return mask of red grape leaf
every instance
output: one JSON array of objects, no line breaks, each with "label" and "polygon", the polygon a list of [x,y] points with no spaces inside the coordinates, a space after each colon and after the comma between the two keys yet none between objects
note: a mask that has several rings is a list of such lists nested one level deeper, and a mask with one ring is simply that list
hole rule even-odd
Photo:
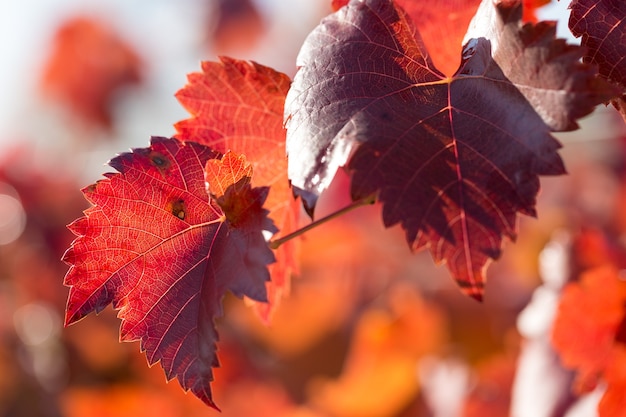
[{"label": "red grape leaf", "polygon": [[428,246],[437,262],[445,261],[464,292],[476,298],[482,298],[484,279],[483,270],[490,258],[495,259],[501,254],[502,235],[515,239],[517,212],[535,216],[535,200],[539,187],[538,175],[556,175],[565,172],[557,150],[560,146],[549,131],[576,128],[574,119],[588,113],[613,92],[604,83],[595,81],[593,68],[578,62],[583,49],[555,39],[555,24],[547,23],[521,25],[521,3],[509,1],[496,5],[486,0],[475,18],[485,33],[473,28],[478,38],[470,39],[463,50],[463,62],[454,77],[446,77],[435,68],[409,16],[389,0],[353,1],[326,19],[307,37],[298,59],[299,69],[285,103],[289,179],[311,213],[320,193],[328,186],[338,168],[346,165],[352,173],[351,192],[354,200],[376,193],[383,204],[383,219],[386,226],[402,223],[409,244],[416,249]]},{"label": "red grape leaf", "polygon": [[622,96],[612,101],[626,121],[626,3],[622,0],[575,0],[570,5],[571,13],[569,21],[569,28],[576,37],[582,37],[581,44],[588,48],[588,52],[583,58],[584,62],[590,62],[598,65],[600,75],[621,87]]},{"label": "red grape leaf", "polygon": [[51,54],[45,65],[42,81],[42,89],[48,94],[67,104],[73,112],[90,122],[107,127],[111,125],[110,106],[116,92],[123,86],[140,82],[140,60],[135,51],[123,42],[111,28],[89,18],[75,18],[64,23],[55,36]]},{"label": "red grape leaf", "polygon": [[[265,206],[269,211],[269,215],[280,231],[275,237],[288,234],[298,227],[299,202],[294,200],[286,173],[287,163],[285,148],[285,131],[283,127],[283,115],[284,101],[291,82],[287,76],[272,69],[255,63],[221,57],[219,62],[202,62],[202,73],[188,74],[188,84],[176,94],[179,101],[193,116],[176,124],[178,138],[204,144],[223,153],[229,150],[244,154],[252,165],[255,173],[251,183],[255,187],[268,186],[270,190]],[[290,275],[297,270],[296,257],[298,246],[297,240],[292,240],[278,248],[275,253],[277,262],[269,267],[272,281],[267,283],[269,304],[257,304],[257,309],[266,319],[284,291],[288,291]]]},{"label": "red grape leaf", "polygon": [[597,104],[616,95],[618,91],[603,81],[595,78],[595,68],[588,64],[580,65],[579,60],[586,49],[573,45],[569,45],[562,39],[555,39],[556,26],[555,22],[542,22],[532,25],[519,26],[519,7],[493,7],[492,1],[483,1],[471,23],[466,36],[466,40],[485,38],[490,41],[493,59],[511,83],[513,83],[552,131],[570,131],[578,128],[575,120],[590,113]]},{"label": "red grape leaf", "polygon": [[[221,298],[227,290],[261,301],[265,300],[265,283],[269,278],[266,265],[273,261],[273,255],[262,236],[262,231],[273,227],[261,207],[267,190],[246,188],[239,189],[224,182],[225,194],[248,193],[249,209],[245,219],[236,226],[230,223],[221,208],[209,195],[205,186],[205,164],[218,158],[219,154],[207,147],[190,142],[185,144],[173,139],[154,137],[150,146],[117,156],[108,163],[120,173],[105,174],[106,178],[84,189],[85,196],[92,205],[83,216],[69,226],[77,237],[63,259],[71,265],[64,282],[70,288],[66,313],[66,325],[72,324],[94,311],[98,313],[111,302],[121,320],[121,341],[140,340],[150,365],[160,361],[168,380],[177,377],[184,390],[190,390],[209,406],[216,407],[211,396],[212,367],[217,366],[216,347],[217,334],[212,320],[222,313]],[[247,181],[248,171],[241,171],[242,178],[225,169],[222,174],[235,183]]]}]

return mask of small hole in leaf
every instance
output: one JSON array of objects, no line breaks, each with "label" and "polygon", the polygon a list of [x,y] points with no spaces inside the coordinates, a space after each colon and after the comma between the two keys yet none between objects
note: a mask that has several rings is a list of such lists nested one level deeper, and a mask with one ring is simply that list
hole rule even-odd
[{"label": "small hole in leaf", "polygon": [[173,215],[182,220],[184,220],[186,215],[184,200],[180,199],[177,200],[172,202],[171,205],[170,211]]}]

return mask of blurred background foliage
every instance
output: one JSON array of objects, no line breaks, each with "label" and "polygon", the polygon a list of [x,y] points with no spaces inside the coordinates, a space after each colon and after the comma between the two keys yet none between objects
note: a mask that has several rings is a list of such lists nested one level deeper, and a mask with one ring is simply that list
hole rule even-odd
[{"label": "blurred background foliage", "polygon": [[[622,269],[626,226],[626,129],[614,109],[602,107],[582,122],[582,130],[559,136],[569,176],[543,179],[537,219],[521,218],[518,241],[506,245],[503,258],[490,267],[485,301],[482,305],[461,295],[445,268],[434,266],[428,253],[411,254],[399,229],[383,229],[378,206],[364,208],[304,235],[300,273],[269,324],[264,323],[242,300],[226,298],[226,315],[218,322],[220,368],[215,371],[214,398],[226,416],[322,417],[481,416],[531,415],[531,402],[546,416],[592,416],[600,394],[591,387],[587,407],[570,388],[574,373],[564,368],[549,344],[551,323],[562,285],[590,268],[609,264]],[[293,76],[299,45],[321,17],[330,12],[330,1],[244,0],[123,1],[33,0],[0,5],[4,63],[0,78],[5,92],[0,104],[0,417],[202,416],[215,413],[191,395],[185,395],[175,381],[166,385],[160,367],[148,368],[137,344],[118,344],[118,320],[111,308],[64,330],[62,325],[67,289],[61,284],[67,268],[59,259],[74,237],[65,227],[88,207],[79,190],[108,170],[102,165],[119,151],[148,145],[149,135],[173,135],[173,123],[188,117],[172,95],[186,83],[185,74],[199,70],[199,62],[223,55],[255,60]],[[319,217],[347,204],[347,178],[340,175],[319,204]],[[534,391],[549,379],[555,387],[546,400]],[[551,16],[567,18],[562,4]]]}]

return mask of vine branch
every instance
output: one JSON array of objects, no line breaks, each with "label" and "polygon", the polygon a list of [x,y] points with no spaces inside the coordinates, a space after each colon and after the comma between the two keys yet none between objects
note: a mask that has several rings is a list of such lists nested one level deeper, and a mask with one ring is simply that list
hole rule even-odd
[{"label": "vine branch", "polygon": [[359,207],[372,204],[376,201],[375,195],[371,195],[359,200],[354,201],[350,204],[326,216],[316,220],[297,230],[282,237],[269,241],[268,244],[271,249],[276,249],[286,242],[295,238],[314,228],[343,215]]}]

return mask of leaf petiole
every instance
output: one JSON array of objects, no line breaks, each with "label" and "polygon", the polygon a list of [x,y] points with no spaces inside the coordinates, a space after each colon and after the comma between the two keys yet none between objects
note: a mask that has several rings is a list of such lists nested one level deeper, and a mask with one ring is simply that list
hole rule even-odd
[{"label": "leaf petiole", "polygon": [[286,242],[301,235],[310,230],[333,219],[341,216],[359,207],[372,204],[376,201],[376,197],[374,194],[358,200],[354,201],[350,204],[326,216],[316,220],[305,226],[295,231],[277,239],[269,241],[268,244],[271,249],[276,249]]}]

